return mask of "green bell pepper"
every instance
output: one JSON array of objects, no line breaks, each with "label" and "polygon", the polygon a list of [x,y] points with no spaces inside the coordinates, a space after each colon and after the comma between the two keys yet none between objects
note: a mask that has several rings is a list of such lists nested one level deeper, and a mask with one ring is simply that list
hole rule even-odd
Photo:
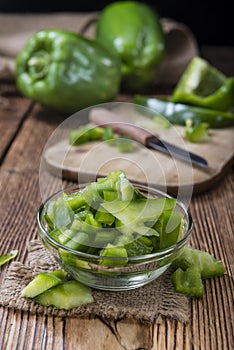
[{"label": "green bell pepper", "polygon": [[210,64],[205,60],[199,57],[194,57],[188,66],[174,89],[171,100],[173,102],[183,103],[219,110],[227,110],[234,105],[234,77],[227,78],[225,75]]},{"label": "green bell pepper", "polygon": [[122,84],[123,88],[133,91],[137,91],[149,85],[152,81],[157,67],[164,57],[165,51],[165,37],[163,32],[158,14],[147,5],[136,1],[118,1],[110,4],[101,12],[96,25],[96,40],[111,51],[116,53],[121,58]]},{"label": "green bell pepper", "polygon": [[107,102],[113,99],[117,94],[119,90],[120,78],[120,63],[117,57],[109,52],[95,41],[89,40],[75,33],[59,30],[42,30],[31,37],[16,59],[16,82],[19,89],[24,95],[44,105],[56,110],[67,113],[72,113],[95,104]]},{"label": "green bell pepper", "polygon": [[[234,114],[229,112],[220,111],[206,108],[193,106],[179,103],[175,103],[167,100],[139,95],[134,95],[134,103],[147,107],[152,110],[158,114],[163,116],[167,119],[173,124],[181,125],[185,126],[187,118],[188,119],[192,120],[193,124],[208,123],[211,128],[222,128],[232,126],[234,125]],[[147,116],[152,117],[152,113]]]}]

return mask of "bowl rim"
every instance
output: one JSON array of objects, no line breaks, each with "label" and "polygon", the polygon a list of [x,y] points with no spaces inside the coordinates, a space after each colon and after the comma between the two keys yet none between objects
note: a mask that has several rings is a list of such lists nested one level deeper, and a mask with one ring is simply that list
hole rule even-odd
[{"label": "bowl rim", "polygon": [[[140,190],[147,190],[149,194],[154,192],[164,197],[169,198],[176,199],[176,204],[182,209],[185,214],[188,223],[186,232],[182,239],[170,246],[166,248],[156,252],[148,254],[138,256],[128,257],[128,262],[142,262],[149,262],[157,258],[159,260],[166,257],[170,254],[177,249],[182,248],[188,239],[190,238],[193,227],[193,220],[190,211],[183,202],[168,194],[156,188],[149,186],[136,183],[138,182],[130,181],[134,186]],[[42,232],[46,240],[54,247],[58,249],[63,249],[63,250],[75,255],[78,257],[95,260],[119,261],[126,260],[126,258],[122,257],[111,257],[99,255],[90,254],[78,251],[70,248],[60,243],[50,236],[42,222],[42,214],[47,205],[54,197],[67,191],[74,190],[81,190],[91,182],[85,182],[85,183],[67,186],[55,192],[51,195],[46,198],[44,202],[42,202],[38,209],[36,217],[38,226],[40,231],[40,237]]]}]

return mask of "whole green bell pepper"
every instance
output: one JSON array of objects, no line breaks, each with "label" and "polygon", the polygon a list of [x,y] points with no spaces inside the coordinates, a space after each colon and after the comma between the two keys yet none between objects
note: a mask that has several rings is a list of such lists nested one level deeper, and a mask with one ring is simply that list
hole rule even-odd
[{"label": "whole green bell pepper", "polygon": [[[139,104],[152,110],[157,114],[161,115],[167,119],[170,123],[178,125],[186,125],[186,120],[190,119],[194,125],[202,123],[208,123],[211,128],[220,128],[229,127],[234,125],[234,114],[229,112],[215,110],[201,107],[188,105],[180,103],[175,103],[170,101],[157,98],[140,95],[135,95],[133,100],[135,104]],[[152,112],[148,117],[153,117]]]},{"label": "whole green bell pepper", "polygon": [[214,67],[205,60],[199,57],[194,57],[186,69],[176,86],[172,95],[171,101],[176,102],[183,103],[219,110],[227,110],[234,105],[234,77],[227,77],[220,71]]},{"label": "whole green bell pepper", "polygon": [[95,104],[103,103],[112,100],[117,94],[119,90],[120,78],[120,63],[117,58],[96,42],[85,38],[73,32],[58,30],[43,30],[33,35],[16,59],[16,82],[19,89],[24,95],[44,105],[56,110],[67,113],[72,113]]},{"label": "whole green bell pepper", "polygon": [[122,65],[122,87],[130,91],[137,91],[148,86],[152,81],[157,67],[164,57],[165,51],[165,37],[163,32],[158,14],[147,5],[136,1],[118,1],[110,4],[106,6],[99,16],[96,27],[96,40],[105,46],[106,48],[115,53],[120,57]]}]

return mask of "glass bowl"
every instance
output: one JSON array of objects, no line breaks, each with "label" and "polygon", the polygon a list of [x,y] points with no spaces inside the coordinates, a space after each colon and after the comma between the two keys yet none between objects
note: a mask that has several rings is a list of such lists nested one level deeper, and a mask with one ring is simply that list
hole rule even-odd
[{"label": "glass bowl", "polygon": [[[170,266],[173,260],[178,257],[182,249],[188,242],[191,235],[193,224],[192,218],[190,213],[186,207],[181,201],[177,200],[174,211],[182,214],[183,227],[181,232],[179,241],[172,245],[166,248],[151,254],[134,256],[128,257],[126,265],[126,258],[103,256],[88,253],[72,249],[67,246],[60,243],[50,235],[48,225],[45,219],[45,214],[52,202],[62,197],[64,193],[69,194],[79,191],[85,188],[88,184],[83,184],[80,186],[74,186],[57,192],[48,198],[40,207],[37,214],[37,221],[39,234],[43,244],[55,258],[61,267],[71,275],[75,279],[82,283],[91,287],[104,290],[115,291],[128,290],[140,287],[154,280],[164,273]],[[173,198],[165,193],[156,189],[133,183],[133,184],[141,193],[154,198]]]}]

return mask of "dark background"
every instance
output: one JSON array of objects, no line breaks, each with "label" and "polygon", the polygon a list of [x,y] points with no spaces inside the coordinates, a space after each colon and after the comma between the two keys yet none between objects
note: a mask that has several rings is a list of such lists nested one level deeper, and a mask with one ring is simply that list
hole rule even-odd
[{"label": "dark background", "polygon": [[[233,38],[234,34],[234,26],[233,1],[231,0],[214,1],[208,0],[159,0],[149,1],[139,1],[145,3],[146,3],[156,10],[161,17],[168,17],[186,24],[192,31],[196,37],[199,45],[218,45],[233,46],[234,42]],[[81,12],[100,11],[106,6],[113,1],[105,1],[71,0],[57,1],[41,0],[37,1],[29,0],[0,0],[0,12],[18,12],[22,13],[39,12]]]}]

